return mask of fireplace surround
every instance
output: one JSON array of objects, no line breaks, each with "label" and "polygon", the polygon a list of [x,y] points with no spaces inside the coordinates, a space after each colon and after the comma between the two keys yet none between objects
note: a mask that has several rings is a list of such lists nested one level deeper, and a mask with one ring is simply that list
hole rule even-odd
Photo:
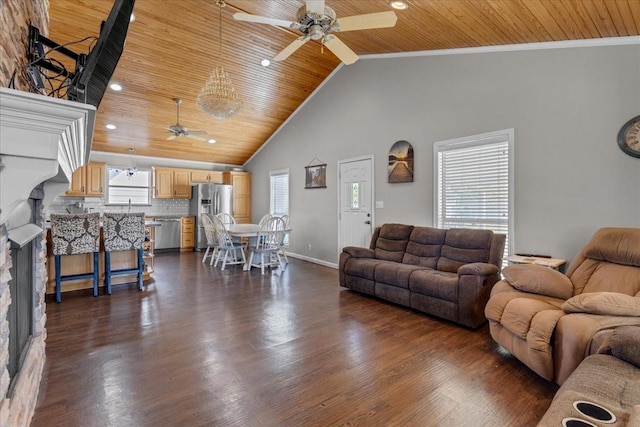
[{"label": "fireplace surround", "polygon": [[[47,280],[46,253],[46,238],[43,228],[42,210],[56,197],[68,188],[73,171],[88,162],[95,118],[95,106],[0,87],[0,199],[0,426],[28,426],[33,416],[45,361],[46,319],[45,297]],[[18,296],[10,288],[17,284],[22,287],[31,284],[31,290],[20,289],[22,297],[31,297],[26,309],[28,317],[19,317],[10,321]],[[27,270],[31,277],[12,278],[19,272],[24,273],[20,265],[25,257],[29,258]],[[20,340],[19,355],[9,354],[13,349],[12,339]],[[18,334],[22,328],[23,334],[20,338],[12,336]]]}]

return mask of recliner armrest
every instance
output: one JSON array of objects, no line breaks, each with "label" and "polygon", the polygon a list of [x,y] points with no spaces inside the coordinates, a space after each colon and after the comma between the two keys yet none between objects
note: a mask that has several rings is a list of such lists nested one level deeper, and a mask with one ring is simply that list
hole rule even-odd
[{"label": "recliner armrest", "polygon": [[349,246],[343,248],[342,251],[352,257],[357,258],[375,258],[375,254],[374,250],[368,248]]},{"label": "recliner armrest", "polygon": [[463,265],[459,268],[457,272],[459,276],[466,275],[486,276],[498,273],[499,269],[496,265],[485,263],[476,262]]}]

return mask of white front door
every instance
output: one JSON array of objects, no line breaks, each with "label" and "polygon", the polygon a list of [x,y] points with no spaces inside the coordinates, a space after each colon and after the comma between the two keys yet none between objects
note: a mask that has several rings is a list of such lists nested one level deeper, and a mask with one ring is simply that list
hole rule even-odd
[{"label": "white front door", "polygon": [[339,161],[339,242],[339,254],[344,246],[353,246],[368,247],[370,242],[374,223],[372,202],[373,196],[373,156],[361,158]]}]

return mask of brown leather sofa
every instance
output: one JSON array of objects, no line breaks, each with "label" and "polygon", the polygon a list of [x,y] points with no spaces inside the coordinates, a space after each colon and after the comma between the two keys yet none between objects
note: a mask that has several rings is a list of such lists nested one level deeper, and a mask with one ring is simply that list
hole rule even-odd
[{"label": "brown leather sofa", "polygon": [[576,368],[585,357],[596,352],[602,340],[602,335],[616,327],[624,325],[640,325],[640,229],[630,228],[604,228],[597,231],[569,267],[566,275],[546,267],[535,265],[511,265],[503,270],[504,279],[495,285],[485,311],[493,339],[543,378],[561,385]]},{"label": "brown leather sofa", "polygon": [[385,224],[374,231],[369,248],[355,247],[345,247],[340,255],[339,278],[341,286],[399,304],[473,328],[477,328],[486,322],[484,309],[492,287],[500,278],[500,271],[506,236],[487,230],[459,229],[441,229],[400,224]]}]

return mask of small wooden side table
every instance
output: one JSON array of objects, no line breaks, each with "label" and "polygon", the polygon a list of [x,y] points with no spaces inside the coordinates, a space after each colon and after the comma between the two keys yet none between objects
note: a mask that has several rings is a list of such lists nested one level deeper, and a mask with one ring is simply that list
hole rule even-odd
[{"label": "small wooden side table", "polygon": [[528,256],[514,255],[509,255],[504,258],[509,264],[533,264],[545,266],[560,271],[564,266],[567,260],[563,259],[549,258]]}]

